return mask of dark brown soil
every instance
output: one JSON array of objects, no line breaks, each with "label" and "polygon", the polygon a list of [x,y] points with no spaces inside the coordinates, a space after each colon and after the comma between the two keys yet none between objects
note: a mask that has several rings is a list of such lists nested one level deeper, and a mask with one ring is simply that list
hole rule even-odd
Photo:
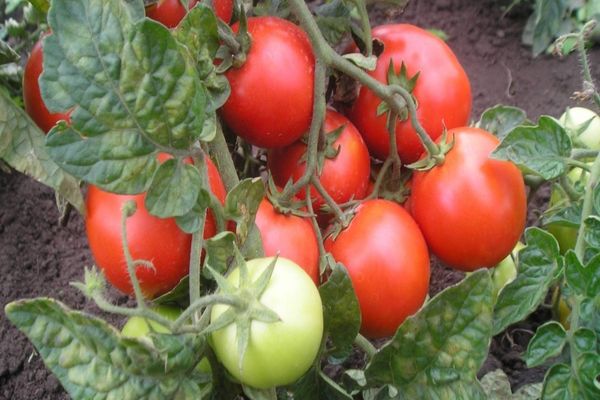
[{"label": "dark brown soil", "polygon": [[[570,98],[571,93],[580,88],[579,66],[574,56],[562,61],[548,56],[532,59],[529,50],[520,44],[520,36],[528,13],[525,9],[501,19],[500,1],[440,0],[419,1],[413,0],[403,15],[387,14],[378,9],[373,10],[374,20],[412,22],[424,27],[441,29],[449,35],[448,41],[470,76],[474,100],[472,117],[475,121],[483,110],[498,103],[511,104],[524,108],[532,119],[542,114],[559,115],[566,106],[575,104]],[[57,298],[74,308],[97,313],[97,309],[83,298],[69,283],[83,278],[83,266],[92,264],[81,217],[74,215],[66,228],[57,226],[58,213],[54,204],[54,195],[49,189],[17,173],[8,174],[0,172],[0,304],[2,308],[10,301],[25,297],[48,296]],[[0,313],[0,400],[50,399],[68,399],[57,380],[50,374],[29,342]],[[519,356],[537,326],[549,317],[549,313],[542,308],[526,321],[494,338],[484,372],[500,367],[506,371],[514,386],[543,380],[543,369],[526,370]],[[434,263],[431,290],[432,295],[461,279],[461,274]],[[600,50],[594,49],[591,56],[593,63],[593,76],[600,76]],[[539,210],[547,199],[547,193],[534,198],[533,206]],[[120,303],[128,301],[125,297],[114,294],[113,298]],[[111,321],[116,324],[121,323],[120,319],[112,317]],[[530,223],[535,223],[535,211],[530,219]]]}]

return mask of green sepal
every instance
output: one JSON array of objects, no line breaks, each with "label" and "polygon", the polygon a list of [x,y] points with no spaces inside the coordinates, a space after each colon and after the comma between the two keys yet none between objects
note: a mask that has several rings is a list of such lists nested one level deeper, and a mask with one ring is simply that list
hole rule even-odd
[{"label": "green sepal", "polygon": [[413,170],[420,171],[426,171],[430,170],[439,164],[443,162],[446,154],[453,148],[455,141],[454,137],[452,137],[452,140],[448,141],[448,131],[444,129],[440,138],[438,145],[439,153],[433,157],[429,154],[417,161],[413,163],[406,165],[406,168]]}]

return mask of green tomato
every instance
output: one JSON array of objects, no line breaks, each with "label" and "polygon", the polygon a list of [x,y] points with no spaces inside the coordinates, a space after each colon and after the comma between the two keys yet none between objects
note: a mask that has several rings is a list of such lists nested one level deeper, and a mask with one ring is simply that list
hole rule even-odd
[{"label": "green tomato", "polygon": [[[130,318],[122,328],[122,332],[123,336],[134,338],[141,338],[147,336],[150,332],[163,333],[169,333],[169,330],[163,325],[157,322],[140,317],[136,316]],[[169,306],[161,305],[153,308],[153,311],[168,319],[173,321],[177,319],[181,313],[180,308]]]},{"label": "green tomato", "polygon": [[[279,256],[270,281],[259,299],[262,304],[276,313],[282,321],[267,323],[255,320],[251,321],[249,342],[240,369],[240,356],[238,352],[237,329],[234,323],[213,333],[211,343],[217,357],[231,375],[244,384],[261,389],[290,384],[298,379],[311,367],[318,353],[323,335],[323,315],[322,304],[319,293],[312,279],[295,263]],[[272,263],[273,257],[253,259],[246,263],[252,282]],[[214,305],[211,314],[211,320],[215,321],[218,317],[228,310],[230,306]],[[235,286],[239,286],[239,268],[235,268],[227,277],[227,281]]]},{"label": "green tomato", "polygon": [[517,275],[518,253],[525,246],[522,242],[518,242],[510,254],[501,261],[494,269],[492,273],[492,279],[496,293],[500,292],[503,288],[515,279]]},{"label": "green tomato", "polygon": [[600,117],[594,112],[588,109],[580,107],[574,107],[566,110],[558,120],[565,129],[575,145],[579,147],[589,148],[595,150],[600,150]]}]

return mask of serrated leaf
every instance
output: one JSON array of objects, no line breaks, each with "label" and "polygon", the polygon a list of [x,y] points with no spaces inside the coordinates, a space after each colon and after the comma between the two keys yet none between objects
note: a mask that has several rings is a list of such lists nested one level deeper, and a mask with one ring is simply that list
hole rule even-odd
[{"label": "serrated leaf", "polygon": [[45,136],[23,110],[15,105],[4,92],[0,90],[0,158],[13,168],[52,188],[76,208],[81,214],[85,213],[84,201],[78,181],[72,176],[62,170],[49,156],[44,145]]},{"label": "serrated leaf", "polygon": [[536,0],[535,10],[533,16],[533,34],[532,43],[534,56],[537,56],[546,50],[553,40],[559,33],[563,22],[566,18],[565,14],[566,10],[567,2],[563,0]]},{"label": "serrated leaf", "polygon": [[0,65],[2,65],[14,62],[18,60],[19,56],[5,41],[1,40],[0,41]]},{"label": "serrated leaf", "polygon": [[225,231],[227,232],[222,232],[205,241],[206,255],[206,264],[222,275],[227,271],[234,254],[235,248],[235,235],[231,232]]},{"label": "serrated leaf", "polygon": [[138,1],[123,2],[119,0],[55,0],[47,16],[53,33],[44,39],[44,71],[40,79],[42,95],[51,112],[73,110],[71,116],[72,128],[53,129],[48,138],[49,152],[59,165],[71,173],[109,191],[131,194],[146,190],[155,168],[153,154],[157,147],[165,148],[188,149],[193,142],[200,139],[204,122],[207,93],[198,76],[194,62],[187,55],[187,49],[178,43],[163,25],[148,19],[139,19],[143,12],[143,4]]},{"label": "serrated leaf", "polygon": [[415,315],[409,318],[400,326],[392,340],[378,351],[366,368],[365,373],[369,387],[385,384],[391,384],[399,390],[398,399],[433,398],[485,399],[485,395],[476,377],[477,372],[485,359],[491,338],[493,299],[493,286],[488,270],[480,270],[470,275],[458,285],[446,289],[433,298]]},{"label": "serrated leaf", "polygon": [[496,106],[486,109],[482,114],[476,126],[492,133],[502,141],[513,129],[527,121],[527,119],[525,111],[517,107],[501,105],[496,105]]},{"label": "serrated leaf", "polygon": [[201,176],[197,168],[193,165],[185,163],[181,160],[171,159],[162,163],[157,170],[153,178],[152,183],[145,197],[145,206],[150,213],[160,218],[164,218],[184,215],[190,211],[197,202],[202,184]]},{"label": "serrated leaf", "polygon": [[528,368],[532,368],[540,365],[547,361],[550,358],[555,357],[561,353],[563,348],[566,343],[566,333],[562,325],[555,321],[550,321],[540,326],[531,340],[524,355]]},{"label": "serrated leaf", "polygon": [[538,120],[538,126],[519,126],[510,131],[492,155],[493,158],[512,161],[526,173],[534,173],[548,180],[556,178],[563,174],[566,170],[567,166],[565,159],[570,156],[572,148],[570,138],[560,124],[553,117],[543,116]]},{"label": "serrated leaf", "polygon": [[199,193],[195,203],[190,211],[183,215],[175,218],[178,226],[181,230],[187,233],[192,234],[200,230],[201,226],[200,221],[200,217],[204,214],[206,209],[210,206],[211,200],[211,195],[205,188],[199,188]]},{"label": "serrated leaf", "polygon": [[343,388],[324,374],[316,367],[312,367],[307,373],[290,387],[291,396],[290,399],[315,400],[351,400],[352,398]]},{"label": "serrated leaf", "polygon": [[499,333],[511,324],[522,320],[537,308],[541,303],[554,279],[556,271],[562,268],[562,261],[560,257],[558,244],[552,235],[538,228],[529,228],[525,231],[526,247],[519,252],[519,270],[516,278],[501,290],[496,303],[494,313],[494,334]]},{"label": "serrated leaf", "polygon": [[198,61],[208,59],[212,60],[220,46],[217,28],[217,18],[211,8],[202,3],[198,3],[195,7],[190,10],[182,20],[173,32],[174,36],[178,42],[185,45],[192,56]]},{"label": "serrated leaf", "polygon": [[199,398],[201,389],[195,379],[194,368],[202,354],[204,343],[203,337],[199,335],[150,335],[151,345],[136,339],[122,338],[116,329],[99,319],[70,309],[55,300],[41,298],[13,302],[6,306],[6,315],[31,340],[47,366],[57,377],[73,399],[166,399]]},{"label": "serrated leaf", "polygon": [[225,210],[226,218],[236,222],[236,231],[241,244],[245,241],[253,225],[258,208],[264,196],[264,187],[261,178],[250,178],[240,181],[228,194],[225,203]]},{"label": "serrated leaf", "polygon": [[544,225],[555,224],[563,226],[573,227],[577,227],[581,224],[582,206],[582,201],[578,201],[559,208],[559,209],[548,214],[543,216],[543,221]]},{"label": "serrated leaf", "polygon": [[359,332],[361,323],[359,303],[355,293],[349,276],[344,266],[335,262],[332,266],[332,272],[327,281],[318,289],[323,303],[324,321],[325,330],[328,332],[333,348],[331,350],[334,357],[340,358],[345,356],[351,351],[354,340]]}]

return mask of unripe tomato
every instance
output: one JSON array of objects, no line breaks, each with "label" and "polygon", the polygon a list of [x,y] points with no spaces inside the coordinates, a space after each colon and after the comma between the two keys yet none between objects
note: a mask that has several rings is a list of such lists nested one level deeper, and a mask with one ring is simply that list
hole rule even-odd
[{"label": "unripe tomato", "polygon": [[[122,292],[130,295],[133,291],[122,247],[121,222],[121,208],[129,199],[137,203],[137,212],[127,220],[127,236],[129,249],[134,260],[138,259],[152,261],[154,270],[142,266],[135,269],[144,295],[150,299],[171,290],[189,272],[189,259],[191,244],[191,235],[185,233],[178,228],[174,218],[162,219],[149,214],[144,205],[145,193],[134,195],[122,195],[106,192],[90,184],[86,200],[86,228],[89,245],[97,266],[102,269],[108,281]],[[209,182],[212,191],[223,203],[225,198],[225,189],[217,170],[213,163],[207,158]],[[214,217],[208,212],[204,232],[204,238],[215,236],[216,231]]]},{"label": "unripe tomato", "polygon": [[361,331],[366,337],[379,338],[393,335],[405,319],[416,312],[422,305],[427,295],[430,275],[429,255],[425,241],[417,225],[408,213],[399,204],[386,200],[369,200],[359,206],[354,217],[348,226],[335,238],[328,238],[325,242],[325,248],[335,259],[346,267],[350,277],[359,302],[362,319]]},{"label": "unripe tomato", "polygon": [[42,38],[33,47],[29,58],[26,63],[23,75],[23,97],[26,112],[44,133],[48,133],[55,124],[61,120],[69,121],[69,113],[51,113],[47,108],[42,98],[39,83],[39,78],[43,70],[43,57]]},{"label": "unripe tomato", "polygon": [[518,241],[524,229],[527,211],[527,205],[524,181],[520,171],[515,165],[507,161],[495,160],[489,157],[500,141],[490,133],[478,128],[461,127],[448,131],[448,141],[455,140],[452,149],[446,154],[443,162],[427,171],[416,171],[412,177],[411,200],[412,214],[421,229],[431,251],[446,264],[460,270],[470,271],[483,267],[491,267],[496,265],[510,253]]},{"label": "unripe tomato", "polygon": [[[228,126],[239,136],[255,146],[270,148],[286,146],[298,140],[309,128],[312,116],[315,60],[309,38],[303,30],[289,21],[275,17],[248,17],[248,32],[251,37],[251,45],[245,62],[240,68],[230,68],[225,74],[231,86],[231,94],[221,110],[221,115]],[[236,33],[239,28],[237,23],[231,27]]]},{"label": "unripe tomato", "polygon": [[[187,10],[181,2],[181,0],[159,0],[159,1],[146,7],[146,15],[150,18],[159,22],[169,28],[173,28],[177,27],[181,20],[185,17]],[[224,21],[225,23],[229,23],[233,10],[233,0],[213,0],[213,8],[217,17]],[[200,1],[196,0],[189,0],[189,9],[193,8]]]},{"label": "unripe tomato", "polygon": [[[320,295],[315,285],[305,271],[292,261],[279,257],[275,265],[270,281],[258,300],[265,306],[275,312],[280,318],[280,322],[268,323],[255,320],[251,322],[248,347],[245,352],[241,369],[237,341],[237,329],[235,324],[231,324],[213,333],[210,342],[219,360],[234,377],[244,384],[261,389],[290,384],[302,376],[313,364],[319,350],[323,334],[323,313]],[[254,282],[274,259],[272,257],[254,259],[247,262],[249,275]],[[231,307],[223,305],[214,305],[211,314],[211,322],[215,320]],[[234,286],[239,286],[239,268],[235,268],[227,277],[227,281]]]},{"label": "unripe tomato", "polygon": [[[366,194],[370,173],[370,160],[368,150],[360,134],[349,120],[342,115],[332,110],[327,110],[323,129],[328,135],[343,126],[343,130],[332,147],[340,150],[334,158],[325,158],[319,177],[319,180],[324,188],[338,204],[347,202],[353,199],[362,199]],[[268,154],[268,166],[276,184],[282,187],[291,179],[295,182],[302,177],[306,169],[306,144],[301,141],[297,141],[293,144],[284,148],[272,149]],[[324,203],[322,196],[311,186],[311,191],[314,211],[318,211]],[[304,187],[297,195],[301,199],[306,199],[306,191]]]},{"label": "unripe tomato", "polygon": [[494,269],[492,275],[492,279],[494,286],[495,293],[499,293],[502,289],[516,278],[518,269],[517,267],[518,263],[518,252],[526,246],[521,242],[518,241],[512,252],[501,261]]},{"label": "unripe tomato", "polygon": [[[410,76],[420,73],[413,93],[417,103],[417,117],[426,132],[434,139],[440,136],[444,129],[467,125],[472,103],[470,84],[467,75],[451,49],[438,37],[418,27],[406,24],[381,25],[373,29],[372,36],[382,42],[384,47],[382,54],[378,57],[376,69],[368,74],[380,82],[387,83],[387,73],[390,61],[393,61],[396,72],[400,71],[403,62]],[[386,115],[377,116],[377,109],[382,100],[366,87],[361,87],[358,97],[350,112],[349,117],[363,136],[372,156],[384,160],[389,155],[389,135],[386,124]],[[409,119],[396,123],[396,135],[398,151],[403,163],[412,163],[419,158],[424,149]]]},{"label": "unripe tomato", "polygon": [[594,112],[588,109],[581,107],[574,107],[566,110],[561,116],[559,120],[576,146],[597,150],[600,150],[600,117]]}]

